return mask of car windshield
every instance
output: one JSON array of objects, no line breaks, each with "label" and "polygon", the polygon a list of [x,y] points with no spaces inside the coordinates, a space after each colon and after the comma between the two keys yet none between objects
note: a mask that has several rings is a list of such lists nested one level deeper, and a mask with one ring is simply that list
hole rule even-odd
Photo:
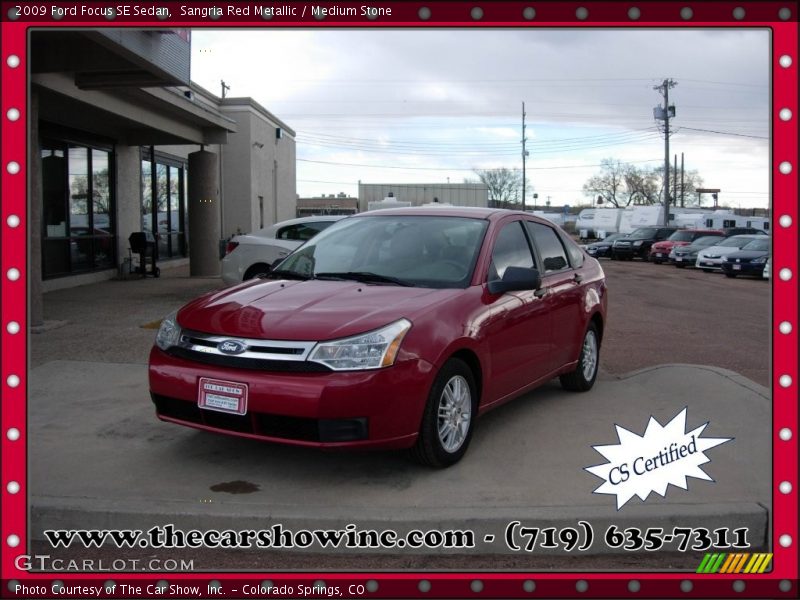
[{"label": "car windshield", "polygon": [[770,239],[757,239],[748,243],[742,247],[742,250],[753,251],[769,251],[770,245]]},{"label": "car windshield", "polygon": [[697,239],[690,245],[694,248],[701,248],[720,244],[721,236],[705,236]]},{"label": "car windshield", "polygon": [[609,235],[604,238],[599,242],[602,243],[607,243],[615,241],[622,238],[627,237],[627,234],[618,233],[614,233],[614,234]]},{"label": "car windshield", "polygon": [[695,234],[694,232],[683,230],[679,230],[670,235],[667,239],[674,242],[691,242]]},{"label": "car windshield", "polygon": [[718,243],[717,245],[723,247],[735,247],[740,248],[748,243],[752,238],[743,238],[739,236],[733,236],[735,237],[728,238]]},{"label": "car windshield", "polygon": [[435,288],[462,288],[468,286],[488,222],[482,219],[461,217],[438,216],[377,215],[347,218],[328,228],[282,261],[272,276],[302,279],[357,280],[363,283],[405,285]]},{"label": "car windshield", "polygon": [[657,230],[654,228],[639,228],[634,231],[630,236],[632,238],[649,238],[655,236]]}]

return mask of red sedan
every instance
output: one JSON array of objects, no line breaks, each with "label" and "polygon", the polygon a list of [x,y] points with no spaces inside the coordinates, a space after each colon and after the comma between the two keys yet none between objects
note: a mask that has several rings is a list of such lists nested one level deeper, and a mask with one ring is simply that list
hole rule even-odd
[{"label": "red sedan", "polygon": [[268,276],[196,299],[163,320],[150,356],[149,374],[151,394],[159,419],[206,430],[282,443],[330,448],[411,448],[417,460],[441,468],[457,462],[467,451],[477,416],[557,376],[566,390],[588,391],[595,381],[606,314],[606,279],[598,262],[584,253],[559,227],[529,214],[504,210],[436,207],[368,212],[339,221],[287,257]]}]

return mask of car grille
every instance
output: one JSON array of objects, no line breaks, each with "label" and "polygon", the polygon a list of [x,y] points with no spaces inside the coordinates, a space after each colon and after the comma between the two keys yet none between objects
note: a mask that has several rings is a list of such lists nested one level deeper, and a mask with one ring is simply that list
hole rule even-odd
[{"label": "car grille", "polygon": [[[316,342],[306,342],[265,340],[214,335],[188,330],[183,330],[178,345],[170,348],[167,353],[174,357],[216,366],[254,370],[297,373],[316,372],[331,372],[329,368],[323,364],[306,361]],[[219,347],[223,342],[232,340],[238,342],[245,349],[238,354],[230,354],[222,352]]]},{"label": "car grille", "polygon": [[200,409],[196,403],[151,393],[157,415],[189,424],[200,425],[234,433],[244,433],[269,438],[315,442],[335,442],[354,441],[368,438],[368,422],[366,418],[328,419],[319,419],[295,417],[254,412],[244,415],[228,414],[216,411]]}]

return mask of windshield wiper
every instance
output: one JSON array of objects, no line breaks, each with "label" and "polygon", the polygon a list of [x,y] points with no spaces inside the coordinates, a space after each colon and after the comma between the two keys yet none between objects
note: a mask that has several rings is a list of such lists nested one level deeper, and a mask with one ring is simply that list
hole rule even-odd
[{"label": "windshield wiper", "polygon": [[364,283],[385,283],[409,287],[413,287],[414,284],[401,279],[370,272],[354,272],[326,272],[314,274],[316,279],[334,279],[353,280]]},{"label": "windshield wiper", "polygon": [[268,272],[260,276],[260,278],[279,279],[287,279],[300,280],[305,281],[311,279],[311,276],[305,275],[294,271],[277,269]]}]

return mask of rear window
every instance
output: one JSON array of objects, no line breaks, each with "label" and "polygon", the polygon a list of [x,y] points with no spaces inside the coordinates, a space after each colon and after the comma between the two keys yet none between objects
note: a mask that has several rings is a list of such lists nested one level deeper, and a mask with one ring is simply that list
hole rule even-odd
[{"label": "rear window", "polygon": [[694,232],[687,231],[683,230],[678,230],[680,231],[676,231],[669,236],[668,240],[676,242],[688,242],[693,240],[695,236]]}]

